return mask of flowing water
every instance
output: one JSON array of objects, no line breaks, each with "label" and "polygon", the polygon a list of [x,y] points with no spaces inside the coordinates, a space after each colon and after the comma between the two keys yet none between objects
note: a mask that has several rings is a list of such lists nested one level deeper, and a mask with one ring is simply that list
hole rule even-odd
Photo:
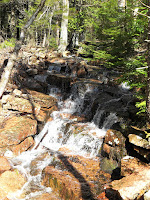
[{"label": "flowing water", "polygon": [[[73,100],[72,96],[64,101],[63,101],[58,88],[54,88],[50,87],[50,95],[56,97],[59,101],[58,105],[59,109],[58,111],[54,111],[51,116],[52,116],[53,120],[46,123],[42,131],[35,138],[36,143],[35,148],[31,150],[23,153],[17,157],[13,157],[10,152],[6,152],[5,156],[7,156],[14,168],[18,169],[27,179],[27,181],[21,190],[14,194],[10,194],[7,196],[13,200],[23,199],[22,200],[34,199],[38,195],[44,193],[51,193],[51,188],[42,186],[40,182],[41,182],[41,174],[42,170],[52,162],[54,154],[59,154],[59,149],[63,147],[70,149],[71,154],[79,154],[83,156],[88,157],[97,158],[98,154],[100,148],[107,128],[118,119],[112,112],[104,121],[104,129],[99,129],[93,122],[97,120],[96,124],[98,124],[101,119],[103,115],[103,110],[98,109],[92,122],[81,123],[81,122],[78,123],[77,117],[70,117],[75,113],[79,113],[82,109],[84,98],[86,93],[90,93],[91,88],[87,86],[85,93],[80,95]],[[114,120],[113,122],[112,117]]]}]

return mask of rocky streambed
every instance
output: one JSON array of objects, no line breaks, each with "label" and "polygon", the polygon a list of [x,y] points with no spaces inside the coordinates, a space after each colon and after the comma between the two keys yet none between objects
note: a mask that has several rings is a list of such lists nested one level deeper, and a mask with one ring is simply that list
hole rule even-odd
[{"label": "rocky streambed", "polygon": [[[112,70],[108,70],[101,66],[96,66],[90,65],[80,58],[69,56],[62,57],[55,52],[50,52],[43,49],[30,48],[28,51],[24,46],[13,69],[11,77],[4,94],[0,101],[1,105],[0,110],[0,199],[9,200],[23,199],[44,200],[60,199],[71,200],[87,199],[91,200],[102,199],[146,199],[150,198],[148,193],[150,185],[149,172],[149,143],[145,136],[144,131],[138,129],[133,125],[137,118],[136,114],[135,99],[133,93],[127,89],[116,84],[119,73]],[[9,55],[8,51],[0,53],[1,67],[1,73],[4,68],[3,62]]]}]

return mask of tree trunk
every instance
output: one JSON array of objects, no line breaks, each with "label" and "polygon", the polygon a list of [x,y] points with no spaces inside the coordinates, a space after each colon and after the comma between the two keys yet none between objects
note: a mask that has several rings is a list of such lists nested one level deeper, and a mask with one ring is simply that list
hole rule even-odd
[{"label": "tree trunk", "polygon": [[[147,125],[150,126],[150,19],[149,17],[148,20],[148,54],[147,59],[148,67],[148,71],[147,86],[147,97],[146,104],[147,120]],[[148,16],[150,17],[150,8],[148,11]],[[150,6],[150,0],[148,0],[148,6]]]},{"label": "tree trunk", "polygon": [[47,46],[46,45],[47,34],[46,33],[46,29],[44,29],[44,33],[42,46],[43,47]]},{"label": "tree trunk", "polygon": [[0,82],[0,98],[1,98],[4,92],[6,86],[9,80],[10,75],[12,70],[18,54],[20,49],[21,49],[22,42],[24,41],[25,36],[24,32],[33,22],[37,16],[38,14],[42,9],[46,1],[47,0],[41,0],[41,2],[38,7],[34,14],[32,16],[26,24],[22,30],[21,35],[21,42],[17,42],[15,46],[14,50],[11,56],[8,61],[6,66],[2,74]]},{"label": "tree trunk", "polygon": [[21,31],[20,38],[22,41],[23,42],[25,38],[25,32],[28,28],[33,22],[36,18],[38,14],[43,8],[45,4],[46,0],[41,0],[41,2],[35,12],[25,25]]},{"label": "tree trunk", "polygon": [[63,53],[66,49],[68,41],[68,23],[69,7],[69,0],[63,0],[63,12],[62,17],[61,28],[60,43],[58,48],[58,52],[59,52]]},{"label": "tree trunk", "polygon": [[57,19],[56,24],[56,44],[59,45],[59,36],[60,32],[59,23]]},{"label": "tree trunk", "polygon": [[126,0],[118,0],[118,6],[121,8],[125,8],[126,6]]}]

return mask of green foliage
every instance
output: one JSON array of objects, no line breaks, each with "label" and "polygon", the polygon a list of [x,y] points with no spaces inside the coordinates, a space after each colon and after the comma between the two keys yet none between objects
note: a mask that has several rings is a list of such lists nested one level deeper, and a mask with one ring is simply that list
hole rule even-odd
[{"label": "green foliage", "polygon": [[56,50],[57,48],[56,39],[53,37],[52,36],[49,40],[49,47],[52,49]]},{"label": "green foliage", "polygon": [[10,47],[15,47],[15,39],[11,38],[13,39],[8,40],[10,41],[6,40],[0,44],[0,49]]},{"label": "green foliage", "polygon": [[136,106],[139,110],[137,113],[137,115],[142,114],[146,112],[146,101],[141,101],[143,102],[138,102],[137,101]]},{"label": "green foliage", "polygon": [[150,137],[150,133],[146,131],[144,131],[146,135],[146,138],[149,138]]}]

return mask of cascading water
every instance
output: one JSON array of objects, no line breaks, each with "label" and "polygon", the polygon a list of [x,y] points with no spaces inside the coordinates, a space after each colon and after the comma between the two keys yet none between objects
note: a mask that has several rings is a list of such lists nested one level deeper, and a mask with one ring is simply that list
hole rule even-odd
[{"label": "cascading water", "polygon": [[[13,154],[9,159],[12,164],[14,168],[16,168],[28,178],[26,183],[21,190],[16,193],[9,196],[12,200],[17,200],[19,199],[24,200],[33,199],[38,195],[42,193],[51,193],[51,188],[44,187],[40,183],[42,170],[52,162],[53,158],[50,153],[59,154],[59,149],[63,147],[69,149],[71,154],[79,154],[83,156],[96,158],[99,152],[106,130],[104,129],[100,129],[93,123],[88,122],[84,123],[78,123],[78,120],[76,116],[71,117],[75,112],[80,113],[82,109],[84,98],[86,93],[92,90],[87,86],[85,93],[80,94],[80,95],[72,100],[72,96],[63,102],[61,97],[59,88],[54,88],[50,87],[49,90],[51,96],[55,96],[59,101],[58,106],[60,111],[54,111],[51,116],[52,116],[53,120],[46,123],[41,133],[36,136],[35,140],[36,144],[34,149],[23,153],[17,157],[13,158]],[[105,121],[105,126],[107,129],[110,122],[110,117],[108,118],[109,122]],[[101,117],[101,113],[99,111],[100,115],[96,114],[95,117],[99,121]],[[8,152],[6,152],[5,156],[8,157]],[[39,159],[40,155],[42,159]]]}]

